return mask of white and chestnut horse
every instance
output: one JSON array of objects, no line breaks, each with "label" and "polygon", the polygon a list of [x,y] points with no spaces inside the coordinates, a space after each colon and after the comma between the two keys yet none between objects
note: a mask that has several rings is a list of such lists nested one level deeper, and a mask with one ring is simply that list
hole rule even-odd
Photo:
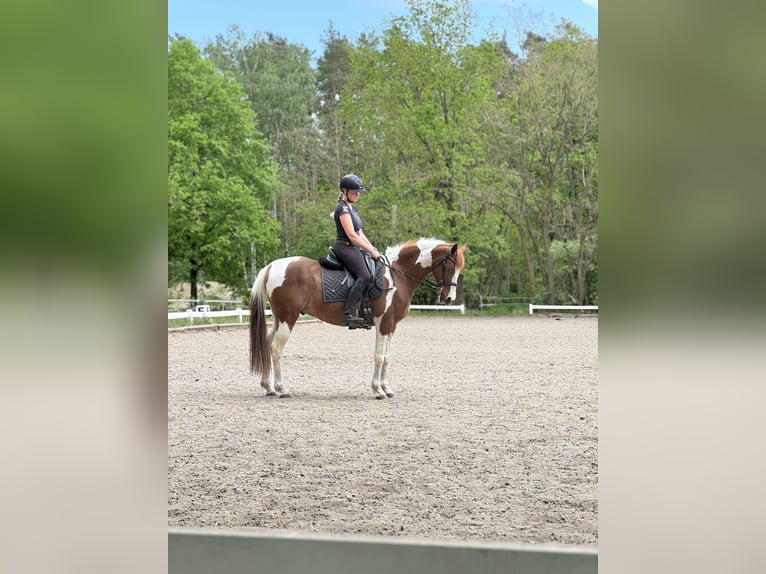
[{"label": "white and chestnut horse", "polygon": [[[303,257],[289,257],[273,261],[260,270],[253,286],[250,302],[250,363],[251,373],[262,376],[261,385],[269,396],[289,397],[290,393],[281,376],[280,362],[283,351],[300,314],[309,314],[328,324],[340,326],[346,301],[324,302],[320,265],[318,261]],[[407,315],[414,291],[419,284],[424,281],[440,293],[440,303],[449,303],[455,300],[457,280],[464,265],[465,245],[450,244],[436,239],[420,239],[387,249],[383,292],[370,302],[376,335],[372,389],[375,399],[393,396],[386,379],[391,341],[398,323]],[[269,298],[273,319],[273,326],[267,335],[265,317],[265,300]],[[433,273],[435,284],[426,278]]]}]

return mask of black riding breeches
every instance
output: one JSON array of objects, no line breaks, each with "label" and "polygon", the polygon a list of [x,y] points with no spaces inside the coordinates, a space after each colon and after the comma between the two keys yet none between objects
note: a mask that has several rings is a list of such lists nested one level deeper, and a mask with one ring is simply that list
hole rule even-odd
[{"label": "black riding breeches", "polygon": [[371,276],[360,248],[354,245],[348,245],[344,240],[337,240],[333,246],[333,249],[340,261],[356,279],[362,278],[365,282],[369,282]]}]

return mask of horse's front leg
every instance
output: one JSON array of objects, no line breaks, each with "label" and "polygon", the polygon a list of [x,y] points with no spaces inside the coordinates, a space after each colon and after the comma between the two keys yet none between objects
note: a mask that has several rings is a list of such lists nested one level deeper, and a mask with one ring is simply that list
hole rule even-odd
[{"label": "horse's front leg", "polygon": [[388,397],[393,397],[393,393],[388,387],[386,383],[386,375],[388,364],[392,335],[385,335],[381,334],[380,329],[376,329],[376,340],[374,362],[375,362],[372,383],[371,385],[374,398],[381,399]]},{"label": "horse's front leg", "polygon": [[382,390],[388,398],[392,398],[394,394],[387,385],[387,370],[389,365],[391,345],[393,338],[393,333],[385,337],[384,350],[384,356],[380,376],[380,382]]}]

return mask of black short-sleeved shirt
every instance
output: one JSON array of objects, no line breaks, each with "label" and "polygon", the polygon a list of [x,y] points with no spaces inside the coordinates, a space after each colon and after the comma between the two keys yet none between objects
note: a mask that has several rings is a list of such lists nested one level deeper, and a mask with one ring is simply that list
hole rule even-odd
[{"label": "black short-sleeved shirt", "polygon": [[362,221],[356,209],[353,205],[349,205],[342,200],[339,200],[334,212],[334,218],[336,225],[336,240],[350,241],[346,234],[340,221],[340,216],[344,213],[348,213],[351,217],[354,230],[357,234],[362,227]]}]

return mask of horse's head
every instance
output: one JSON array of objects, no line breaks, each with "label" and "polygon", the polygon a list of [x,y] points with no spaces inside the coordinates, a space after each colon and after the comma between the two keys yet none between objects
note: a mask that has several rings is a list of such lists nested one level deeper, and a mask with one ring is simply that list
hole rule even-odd
[{"label": "horse's head", "polygon": [[464,252],[467,245],[459,246],[455,244],[443,246],[443,250],[434,253],[432,271],[440,288],[440,302],[444,304],[448,304],[456,300],[457,292],[457,284],[459,275],[464,265]]}]

